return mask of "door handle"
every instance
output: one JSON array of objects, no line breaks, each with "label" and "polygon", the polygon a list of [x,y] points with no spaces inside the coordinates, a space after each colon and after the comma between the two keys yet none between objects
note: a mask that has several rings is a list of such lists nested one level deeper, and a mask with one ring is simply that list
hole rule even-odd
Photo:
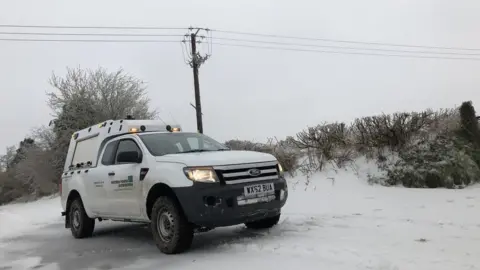
[{"label": "door handle", "polygon": [[113,172],[109,172],[108,175],[110,176],[114,176],[116,174]]}]

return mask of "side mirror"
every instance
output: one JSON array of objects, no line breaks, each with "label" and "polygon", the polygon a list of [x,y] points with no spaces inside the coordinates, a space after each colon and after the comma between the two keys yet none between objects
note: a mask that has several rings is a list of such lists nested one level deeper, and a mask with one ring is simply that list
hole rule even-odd
[{"label": "side mirror", "polygon": [[117,162],[120,163],[141,163],[142,159],[142,158],[137,151],[129,151],[125,152],[122,152],[118,154],[117,158]]}]

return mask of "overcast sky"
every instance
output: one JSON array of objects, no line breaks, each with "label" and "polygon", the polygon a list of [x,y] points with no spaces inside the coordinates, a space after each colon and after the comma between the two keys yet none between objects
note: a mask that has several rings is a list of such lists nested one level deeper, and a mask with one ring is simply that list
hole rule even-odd
[{"label": "overcast sky", "polygon": [[[234,138],[264,141],[267,137],[294,135],[302,129],[326,121],[350,121],[356,117],[407,110],[452,107],[471,99],[480,111],[480,61],[422,59],[280,51],[214,46],[212,57],[201,67],[200,77],[205,133],[221,141]],[[17,0],[0,0],[0,24],[187,27],[191,25],[217,29],[349,40],[434,46],[479,48],[480,2],[475,0],[397,0],[393,1],[377,0],[296,1],[276,0],[211,1],[97,0],[70,1],[60,0],[25,1]],[[0,139],[0,149],[19,142],[33,127],[46,124],[51,119],[45,93],[53,90],[47,82],[53,72],[62,75],[67,67],[95,68],[101,66],[113,71],[120,67],[146,81],[153,108],[159,109],[164,120],[171,119],[170,114],[187,130],[196,130],[194,109],[188,104],[194,101],[192,70],[184,63],[181,45],[176,43],[143,44],[125,43],[45,43],[0,41],[0,68],[1,114],[0,125],[4,130]],[[2,31],[33,31],[28,29],[0,29]],[[232,38],[253,38],[239,36],[227,36]],[[214,36],[226,36],[214,32]]]}]

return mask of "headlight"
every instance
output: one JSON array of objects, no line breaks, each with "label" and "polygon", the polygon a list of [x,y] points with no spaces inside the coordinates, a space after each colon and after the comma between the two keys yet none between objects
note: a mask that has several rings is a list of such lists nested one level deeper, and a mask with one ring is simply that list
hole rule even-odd
[{"label": "headlight", "polygon": [[280,176],[283,176],[284,175],[284,171],[283,168],[279,162],[277,165],[278,172]]},{"label": "headlight", "polygon": [[216,174],[212,167],[191,167],[189,168],[184,168],[184,172],[187,178],[191,180],[191,181],[198,182],[211,183],[218,182],[218,179]]}]

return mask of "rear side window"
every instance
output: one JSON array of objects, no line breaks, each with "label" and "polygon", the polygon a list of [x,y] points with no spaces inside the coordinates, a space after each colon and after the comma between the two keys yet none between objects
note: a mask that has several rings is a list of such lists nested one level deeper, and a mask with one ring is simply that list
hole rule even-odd
[{"label": "rear side window", "polygon": [[96,164],[98,153],[97,143],[100,137],[96,136],[85,140],[77,141],[71,164],[75,166],[76,165],[82,163],[92,162],[92,166],[96,166]]},{"label": "rear side window", "polygon": [[105,165],[110,165],[114,164],[115,158],[116,147],[118,143],[118,141],[116,141],[108,143],[105,149],[102,159],[102,164]]}]

